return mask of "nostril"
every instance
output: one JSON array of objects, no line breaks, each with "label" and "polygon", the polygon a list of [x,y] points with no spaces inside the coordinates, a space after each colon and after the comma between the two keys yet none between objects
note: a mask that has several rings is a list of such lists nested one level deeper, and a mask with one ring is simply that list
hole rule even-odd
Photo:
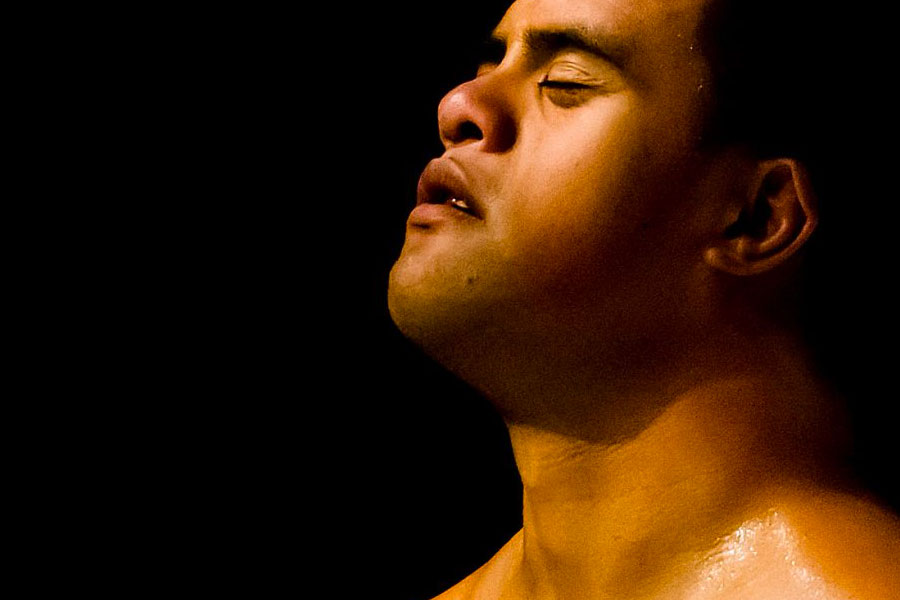
[{"label": "nostril", "polygon": [[483,133],[477,125],[471,121],[466,121],[460,125],[457,132],[459,141],[466,140],[479,140],[483,139]]},{"label": "nostril", "polygon": [[441,142],[447,150],[456,145],[478,143],[481,149],[487,152],[501,152],[507,150],[515,142],[516,132],[515,110],[516,104],[511,93],[498,77],[496,69],[487,75],[460,85],[443,98],[438,108],[438,117]]}]

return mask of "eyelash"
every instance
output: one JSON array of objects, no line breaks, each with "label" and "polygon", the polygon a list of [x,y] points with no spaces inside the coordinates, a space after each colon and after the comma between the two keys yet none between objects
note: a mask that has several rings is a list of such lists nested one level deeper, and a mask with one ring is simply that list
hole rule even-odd
[{"label": "eyelash", "polygon": [[551,102],[564,109],[573,108],[580,105],[586,99],[581,93],[593,88],[593,86],[576,82],[566,81],[550,80],[546,77],[537,83],[540,90],[549,90]]},{"label": "eyelash", "polygon": [[543,79],[538,84],[538,86],[543,88],[558,89],[575,90],[588,89],[592,86],[585,84],[574,82]]},{"label": "eyelash", "polygon": [[[561,80],[553,80],[549,79],[549,75],[545,75],[537,84],[540,90],[547,90],[551,94],[555,93],[555,97],[551,95],[550,100],[562,108],[573,108],[581,104],[584,100],[583,92],[593,89],[595,86],[577,82]],[[485,69],[496,66],[496,63],[490,63],[484,62],[479,67],[477,77]]]}]

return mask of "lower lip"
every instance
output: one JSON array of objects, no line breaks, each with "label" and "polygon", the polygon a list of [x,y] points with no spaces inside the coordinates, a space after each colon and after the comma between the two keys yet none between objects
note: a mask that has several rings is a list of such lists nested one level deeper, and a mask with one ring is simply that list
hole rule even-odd
[{"label": "lower lip", "polygon": [[415,207],[409,215],[408,225],[413,226],[426,226],[450,219],[461,220],[466,220],[475,219],[474,216],[445,204],[438,204],[424,203]]}]

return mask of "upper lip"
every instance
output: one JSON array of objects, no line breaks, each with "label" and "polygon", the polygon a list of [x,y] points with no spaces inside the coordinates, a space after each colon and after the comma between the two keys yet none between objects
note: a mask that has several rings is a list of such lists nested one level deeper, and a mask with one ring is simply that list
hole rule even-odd
[{"label": "upper lip", "polygon": [[[445,158],[431,160],[423,171],[418,183],[417,194],[417,206],[425,203],[446,204],[467,212],[482,220],[481,208],[478,201],[470,191],[465,177],[460,167],[450,159]],[[456,205],[450,204],[452,197],[463,201],[469,210],[463,209]]]}]

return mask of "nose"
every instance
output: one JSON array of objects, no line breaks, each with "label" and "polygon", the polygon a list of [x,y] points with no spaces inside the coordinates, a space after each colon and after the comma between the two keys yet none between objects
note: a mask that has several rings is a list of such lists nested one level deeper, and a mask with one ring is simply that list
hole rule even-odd
[{"label": "nose", "polygon": [[510,94],[510,82],[503,83],[494,70],[458,86],[449,92],[441,101],[438,108],[438,118],[441,141],[446,149],[471,143],[480,143],[482,151],[500,153],[507,151],[514,145],[517,134],[513,100]]}]

